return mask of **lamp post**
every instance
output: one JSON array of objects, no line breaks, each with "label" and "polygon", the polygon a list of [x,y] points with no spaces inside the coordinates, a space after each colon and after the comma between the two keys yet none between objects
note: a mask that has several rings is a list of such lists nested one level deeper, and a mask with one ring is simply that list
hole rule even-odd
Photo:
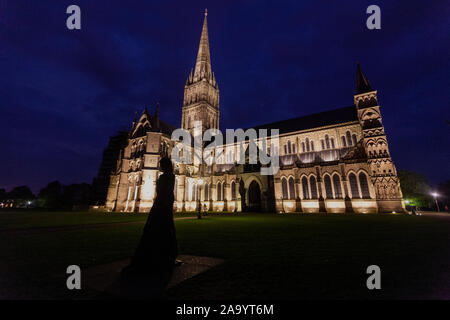
[{"label": "lamp post", "polygon": [[198,219],[201,219],[201,199],[200,201],[201,195],[201,186],[203,185],[203,181],[200,177],[197,182],[198,186],[198,191],[199,189],[198,194]]},{"label": "lamp post", "polygon": [[440,213],[440,210],[437,200],[438,195],[435,191],[433,194],[432,192],[432,195],[434,198],[438,213],[439,211]]}]

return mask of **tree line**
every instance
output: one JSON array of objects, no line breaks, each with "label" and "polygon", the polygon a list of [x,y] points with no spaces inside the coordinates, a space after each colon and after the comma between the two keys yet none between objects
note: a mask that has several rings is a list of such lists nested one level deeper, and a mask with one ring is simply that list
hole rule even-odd
[{"label": "tree line", "polygon": [[62,185],[59,181],[53,181],[39,191],[39,193],[35,196],[28,186],[20,186],[13,188],[9,193],[4,189],[0,189],[0,208],[35,208],[72,210],[77,208],[86,208],[94,202],[92,197],[93,193],[93,189],[91,185],[86,183],[66,185]]}]

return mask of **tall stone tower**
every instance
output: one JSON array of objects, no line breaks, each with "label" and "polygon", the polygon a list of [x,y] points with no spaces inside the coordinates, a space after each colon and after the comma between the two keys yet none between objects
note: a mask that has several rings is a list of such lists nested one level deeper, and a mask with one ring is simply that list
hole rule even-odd
[{"label": "tall stone tower", "polygon": [[380,212],[399,212],[404,211],[405,207],[403,202],[401,189],[395,166],[390,155],[387,139],[385,133],[377,97],[377,91],[372,89],[369,82],[364,75],[358,62],[357,67],[357,75],[356,94],[354,97],[354,101],[357,108],[358,116],[363,132],[363,142],[367,155],[371,179],[375,189],[378,208]]},{"label": "tall stone tower", "polygon": [[209,128],[219,128],[219,89],[211,65],[210,53],[207,22],[207,10],[205,10],[205,16],[200,41],[196,63],[195,70],[191,70],[185,85],[182,112],[182,120],[181,127],[190,131],[193,135],[194,121],[202,121],[202,133]]}]

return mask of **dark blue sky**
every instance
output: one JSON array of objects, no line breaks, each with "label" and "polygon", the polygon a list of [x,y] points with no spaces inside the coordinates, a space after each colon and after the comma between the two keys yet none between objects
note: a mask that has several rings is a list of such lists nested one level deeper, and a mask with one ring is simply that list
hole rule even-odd
[{"label": "dark blue sky", "polygon": [[[0,0],[0,163],[0,187],[9,188],[27,183],[35,192],[52,180],[58,179],[63,183],[90,182],[97,170],[109,136],[130,125],[134,112],[146,106],[153,112],[155,103],[160,102],[162,118],[179,127],[184,84],[190,69],[194,66],[202,25],[204,8],[208,7],[208,23],[213,68],[220,88],[221,129],[245,127],[351,105],[355,88],[355,62],[359,61],[372,86],[377,90],[392,156],[398,168],[423,172],[434,184],[450,178],[449,116],[450,86],[449,73],[450,5],[448,1],[200,1],[94,1],[90,0],[50,1]],[[82,30],[72,31],[66,28],[66,7],[72,4],[80,5],[82,12]],[[381,7],[382,29],[371,31],[366,28],[366,7],[374,3]]]}]

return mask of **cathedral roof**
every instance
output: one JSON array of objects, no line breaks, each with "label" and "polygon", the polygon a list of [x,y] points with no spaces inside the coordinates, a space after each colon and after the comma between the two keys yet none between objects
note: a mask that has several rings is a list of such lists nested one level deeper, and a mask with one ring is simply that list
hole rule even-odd
[{"label": "cathedral roof", "polygon": [[133,121],[134,126],[130,135],[133,138],[144,136],[147,132],[151,131],[156,132],[160,132],[169,136],[171,136],[172,132],[178,127],[176,127],[164,121],[159,119],[159,107],[157,106],[154,116],[150,115],[149,114],[146,108],[145,108],[143,113],[140,118],[138,123],[136,125]]},{"label": "cathedral roof", "polygon": [[357,110],[355,106],[350,106],[341,108],[323,112],[313,114],[284,120],[261,125],[253,127],[255,129],[279,129],[280,134],[310,129],[342,123],[358,121]]}]

